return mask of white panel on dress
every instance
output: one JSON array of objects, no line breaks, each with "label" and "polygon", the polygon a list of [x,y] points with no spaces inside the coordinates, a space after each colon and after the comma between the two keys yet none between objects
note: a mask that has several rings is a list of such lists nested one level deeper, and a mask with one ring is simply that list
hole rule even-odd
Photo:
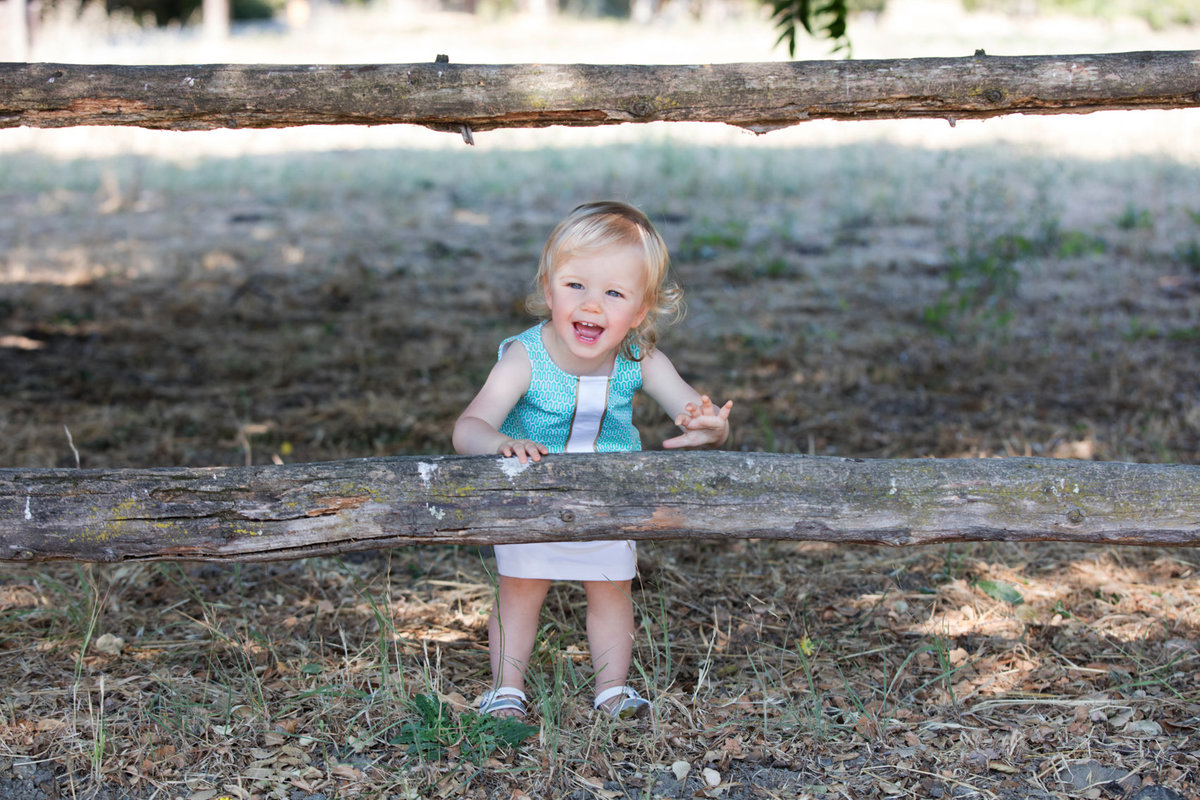
[{"label": "white panel on dress", "polygon": [[577,379],[575,413],[565,451],[569,453],[594,452],[607,408],[609,381],[608,376],[582,376]]}]

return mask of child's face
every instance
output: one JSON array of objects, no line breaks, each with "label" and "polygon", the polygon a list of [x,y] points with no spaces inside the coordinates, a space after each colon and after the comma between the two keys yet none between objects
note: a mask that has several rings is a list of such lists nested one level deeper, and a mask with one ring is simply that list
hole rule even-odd
[{"label": "child's face", "polygon": [[[553,337],[562,347],[551,351],[562,368],[577,374],[607,366],[630,330],[636,327],[646,317],[646,271],[642,249],[634,246],[622,246],[617,248],[574,254],[556,268],[545,288],[545,299],[551,311],[550,327]],[[571,360],[569,364],[560,363],[563,359]]]}]

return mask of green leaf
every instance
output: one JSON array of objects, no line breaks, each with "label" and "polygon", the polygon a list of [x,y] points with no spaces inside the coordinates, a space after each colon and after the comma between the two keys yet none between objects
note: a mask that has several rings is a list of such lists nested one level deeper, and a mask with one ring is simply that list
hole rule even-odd
[{"label": "green leaf", "polygon": [[1024,602],[1024,598],[1015,587],[1007,583],[989,580],[980,580],[974,585],[990,597],[996,600],[1014,605],[1018,605]]},{"label": "green leaf", "polygon": [[498,720],[496,726],[497,737],[506,745],[510,747],[516,747],[539,731],[539,727],[525,723],[515,717],[506,717]]},{"label": "green leaf", "polygon": [[826,38],[834,42],[834,52],[845,51],[849,56],[850,44],[847,34],[847,22],[849,13],[848,0],[764,0],[771,12],[771,18],[780,34],[776,44],[786,42],[789,56],[794,57],[798,29],[803,28],[809,35]]},{"label": "green leaf", "polygon": [[463,757],[481,765],[500,747],[514,748],[539,731],[539,727],[526,724],[516,718],[485,715],[469,710],[462,713],[456,721],[449,706],[436,696],[417,694],[408,704],[418,718],[404,721],[390,745],[408,745],[408,753],[424,760],[441,759],[451,746],[459,746]]}]

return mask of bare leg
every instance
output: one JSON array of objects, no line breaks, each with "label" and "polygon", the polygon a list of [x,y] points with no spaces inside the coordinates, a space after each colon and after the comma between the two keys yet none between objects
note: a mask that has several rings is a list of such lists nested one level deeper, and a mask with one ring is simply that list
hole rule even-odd
[{"label": "bare leg", "polygon": [[626,684],[631,664],[633,640],[635,625],[630,581],[583,581],[588,598],[587,627],[589,646],[594,671],[595,693]]},{"label": "bare leg", "polygon": [[537,633],[540,611],[551,581],[536,579],[523,579],[500,576],[497,599],[489,623],[489,648],[494,687],[511,687],[524,690],[526,669]]}]

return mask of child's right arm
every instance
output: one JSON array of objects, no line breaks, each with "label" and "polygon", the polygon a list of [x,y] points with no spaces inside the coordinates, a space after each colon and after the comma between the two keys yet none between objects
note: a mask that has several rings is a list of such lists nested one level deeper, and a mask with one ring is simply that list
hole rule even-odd
[{"label": "child's right arm", "polygon": [[453,445],[457,453],[478,455],[497,454],[518,458],[522,464],[529,460],[538,461],[549,449],[531,440],[515,440],[499,432],[499,428],[511,410],[528,390],[531,377],[531,368],[528,356],[522,344],[513,343],[493,368],[483,387],[456,421],[453,432]]}]

